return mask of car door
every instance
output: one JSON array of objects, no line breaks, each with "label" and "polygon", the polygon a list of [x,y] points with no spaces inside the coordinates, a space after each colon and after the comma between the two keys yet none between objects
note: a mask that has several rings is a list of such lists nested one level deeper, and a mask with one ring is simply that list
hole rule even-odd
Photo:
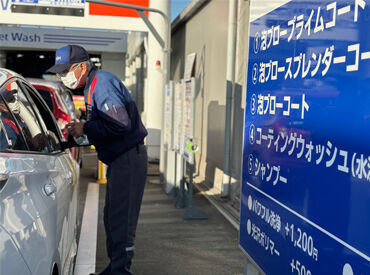
[{"label": "car door", "polygon": [[78,199],[78,193],[79,165],[72,157],[69,150],[62,151],[60,145],[62,135],[52,114],[47,107],[36,90],[32,86],[25,82],[22,82],[22,86],[30,96],[30,100],[35,104],[35,108],[38,116],[42,117],[43,125],[48,135],[48,139],[50,142],[50,156],[55,158],[60,167],[57,171],[57,175],[61,180],[59,184],[56,183],[57,216],[58,218],[56,232],[58,244],[58,253],[60,256],[61,268],[64,272],[65,268],[70,268],[69,264],[71,264],[71,257],[74,251],[72,251],[74,247],[77,225],[76,227]]},{"label": "car door", "polygon": [[[61,232],[64,224],[68,223],[68,205],[59,202],[72,194],[72,188],[73,176],[71,170],[66,167],[67,160],[54,152],[57,148],[57,142],[51,143],[53,135],[48,132],[46,127],[40,118],[37,108],[25,89],[21,80],[14,77],[0,87],[1,103],[1,136],[0,163],[3,163],[0,170],[0,175],[6,181],[2,183],[0,209],[1,213],[0,218],[1,225],[13,240],[32,274],[50,274],[54,264],[62,266],[62,261],[67,249]],[[11,90],[15,96],[17,104],[7,101]],[[7,274],[14,274],[10,265]]]},{"label": "car door", "polygon": [[[50,223],[47,218],[49,210],[54,208],[55,200],[45,196],[43,190],[49,179],[47,170],[51,170],[49,158],[44,152],[46,143],[45,136],[28,102],[24,100],[24,96],[15,78],[13,78],[0,88],[1,102],[1,118],[2,128],[0,161],[2,165],[1,174],[4,180],[1,192],[0,222],[6,232],[8,232],[28,266],[31,272],[35,274],[48,274],[50,266],[47,255],[48,251],[47,241]],[[9,266],[8,274],[13,274],[13,266]],[[43,268],[48,265],[47,269]]]}]

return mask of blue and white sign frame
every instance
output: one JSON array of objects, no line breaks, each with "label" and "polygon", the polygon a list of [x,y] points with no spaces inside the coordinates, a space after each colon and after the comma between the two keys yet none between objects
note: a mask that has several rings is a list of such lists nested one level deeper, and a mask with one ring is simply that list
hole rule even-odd
[{"label": "blue and white sign frame", "polygon": [[299,274],[303,275],[324,274],[370,274],[370,27],[370,0],[281,1],[253,0],[251,4],[250,43],[248,66],[243,162],[243,178],[241,202],[240,237],[240,246],[260,267],[267,274]]}]

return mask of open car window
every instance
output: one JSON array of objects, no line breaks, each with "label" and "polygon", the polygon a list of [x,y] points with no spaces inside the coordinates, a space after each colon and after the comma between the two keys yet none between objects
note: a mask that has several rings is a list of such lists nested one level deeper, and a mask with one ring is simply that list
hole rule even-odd
[{"label": "open car window", "polygon": [[0,101],[0,151],[6,151],[10,149],[15,150],[28,150],[25,140],[19,127],[14,117],[5,103],[3,98],[1,96]]},{"label": "open car window", "polygon": [[[1,150],[13,149],[14,150],[26,150],[34,152],[48,152],[48,144],[45,133],[41,122],[36,114],[31,102],[29,100],[16,81],[13,81],[3,88],[0,91],[2,101],[0,105],[1,111],[1,117],[3,129],[2,133]],[[7,143],[7,147],[5,148],[6,143]]]},{"label": "open car window", "polygon": [[34,105],[38,115],[41,119],[46,130],[48,142],[49,142],[51,152],[57,152],[61,151],[61,143],[60,143],[63,138],[52,114],[46,104],[38,93],[26,83],[22,82],[21,85],[26,90],[30,97],[30,101],[32,101]]},{"label": "open car window", "polygon": [[51,92],[47,90],[42,88],[37,88],[37,92],[38,91],[40,95],[46,103],[51,111],[52,112],[54,112],[54,107]]}]

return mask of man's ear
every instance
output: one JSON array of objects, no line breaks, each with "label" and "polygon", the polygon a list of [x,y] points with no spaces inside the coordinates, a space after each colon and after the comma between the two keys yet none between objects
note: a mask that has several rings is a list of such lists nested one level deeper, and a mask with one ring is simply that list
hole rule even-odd
[{"label": "man's ear", "polygon": [[81,65],[82,70],[82,74],[85,74],[87,70],[87,67],[85,62],[80,63]]}]

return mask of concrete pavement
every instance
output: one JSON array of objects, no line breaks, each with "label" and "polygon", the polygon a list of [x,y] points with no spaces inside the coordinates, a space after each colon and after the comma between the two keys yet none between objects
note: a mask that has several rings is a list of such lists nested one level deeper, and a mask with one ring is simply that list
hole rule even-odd
[{"label": "concrete pavement", "polygon": [[[242,274],[244,261],[242,252],[238,247],[238,233],[232,225],[200,194],[194,194],[194,200],[197,204],[208,216],[208,220],[187,221],[183,220],[184,209],[178,209],[174,208],[175,198],[170,198],[164,193],[162,185],[149,183],[149,179],[154,181],[159,178],[158,165],[150,163],[148,173],[148,179],[145,191],[139,222],[135,247],[135,255],[132,268],[134,274],[156,274],[160,275],[173,274],[213,274]],[[96,270],[101,271],[108,263],[105,246],[105,235],[103,221],[103,213],[105,193],[105,185],[99,185],[99,207],[96,261]],[[95,181],[96,169],[96,156],[88,155],[83,158],[84,166],[81,172],[80,197],[80,216],[82,216],[84,199],[86,195],[86,187],[88,182]]]}]

